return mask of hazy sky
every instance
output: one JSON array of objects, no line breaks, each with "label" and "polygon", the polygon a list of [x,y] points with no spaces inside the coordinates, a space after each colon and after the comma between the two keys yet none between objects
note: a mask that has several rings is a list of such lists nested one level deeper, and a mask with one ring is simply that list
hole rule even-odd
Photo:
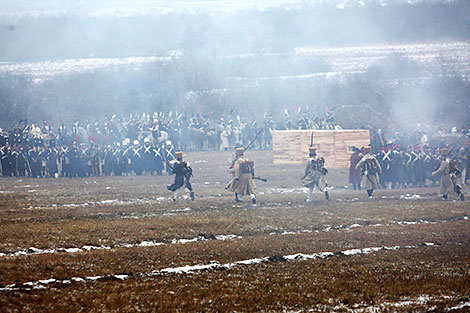
[{"label": "hazy sky", "polygon": [[215,12],[222,11],[229,12],[240,9],[249,9],[253,8],[264,9],[270,7],[283,5],[292,6],[308,3],[309,4],[332,4],[340,8],[351,6],[364,6],[371,3],[379,3],[383,5],[394,3],[444,2],[450,0],[170,0],[102,0],[98,1],[94,0],[0,0],[0,14],[4,15],[15,14],[53,14],[69,12],[81,13],[95,15],[133,14],[138,13],[164,13],[170,10],[187,10],[193,13],[204,12],[210,11]]}]

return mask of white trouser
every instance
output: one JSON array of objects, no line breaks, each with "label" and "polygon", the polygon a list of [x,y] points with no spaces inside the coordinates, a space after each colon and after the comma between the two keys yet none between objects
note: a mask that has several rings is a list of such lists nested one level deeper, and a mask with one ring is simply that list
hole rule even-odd
[{"label": "white trouser", "polygon": [[313,187],[312,187],[308,189],[308,194],[307,201],[310,202],[312,201],[313,193]]},{"label": "white trouser", "polygon": [[186,192],[190,192],[190,190],[186,188],[178,188],[177,190],[173,191],[173,197],[176,201],[178,199],[179,193],[180,191],[184,189]]}]

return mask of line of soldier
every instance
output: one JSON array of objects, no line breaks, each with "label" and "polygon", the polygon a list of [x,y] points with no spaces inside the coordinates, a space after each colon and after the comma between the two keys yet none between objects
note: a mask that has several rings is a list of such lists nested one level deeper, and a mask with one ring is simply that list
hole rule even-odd
[{"label": "line of soldier", "polygon": [[[414,177],[414,187],[424,187],[428,178],[431,182],[439,181],[440,191],[443,196],[443,200],[447,200],[449,195],[455,193],[463,202],[465,197],[462,189],[461,178],[465,182],[469,173],[470,166],[469,165],[470,141],[467,141],[465,144],[454,157],[450,157],[450,149],[446,147],[439,149],[435,155],[431,155],[426,147],[422,152],[417,149],[410,154],[403,151],[395,152],[395,157],[390,155],[394,150],[383,151],[379,154],[371,154],[371,148],[368,146],[363,148],[363,154],[357,148],[351,157],[350,174],[350,180],[355,190],[360,189],[362,185],[367,192],[369,198],[372,198],[374,190],[379,189],[380,184],[382,188],[407,187],[407,184],[400,184],[400,182],[406,182],[403,177]],[[355,175],[359,172],[359,176]]]},{"label": "line of soldier", "polygon": [[[413,187],[425,187],[439,185],[440,175],[431,175],[440,165],[441,148],[432,150],[429,146],[420,147],[416,146],[412,150],[410,146],[404,149],[397,145],[395,146],[390,145],[382,148],[380,153],[374,154],[381,168],[378,185],[383,189],[393,189]],[[466,141],[464,147],[459,149],[458,153],[454,153],[453,159],[458,161],[458,168],[461,169],[461,183],[466,184],[470,179],[470,141]],[[365,152],[355,148],[350,160],[349,182],[351,183],[354,190],[361,189],[361,177],[359,169],[355,168]]]},{"label": "line of soldier", "polygon": [[59,146],[52,142],[45,143],[38,140],[27,146],[13,146],[5,145],[0,148],[1,175],[5,177],[16,176],[16,177],[27,176],[39,178],[46,177],[70,177],[104,176],[155,175],[162,175],[167,163],[175,159],[175,150],[170,140],[160,145],[154,145],[149,138],[144,138],[144,145],[134,139],[132,146],[129,139],[124,140],[122,144],[118,143],[114,146],[107,146],[101,149],[96,145],[92,144],[88,145],[73,142],[70,147],[65,145]]}]

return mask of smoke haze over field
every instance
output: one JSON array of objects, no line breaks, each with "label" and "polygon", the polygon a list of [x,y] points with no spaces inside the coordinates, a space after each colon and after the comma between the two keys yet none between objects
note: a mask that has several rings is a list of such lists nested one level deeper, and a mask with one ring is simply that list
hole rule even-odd
[{"label": "smoke haze over field", "polygon": [[[196,113],[202,105],[209,111],[222,113],[233,109],[277,112],[281,109],[308,105],[322,113],[327,105],[337,105],[338,120],[347,127],[358,127],[366,124],[381,125],[386,118],[388,123],[432,123],[447,106],[464,110],[444,123],[467,123],[469,98],[468,92],[470,47],[464,42],[470,38],[470,1],[425,0],[421,1],[390,0],[244,1],[56,1],[0,0],[0,63],[0,110],[8,112],[0,123],[11,123],[24,115],[54,118],[54,113],[66,116],[79,112],[84,116],[99,112],[122,112],[164,110],[184,110]],[[370,122],[363,119],[370,113],[377,121]]]}]

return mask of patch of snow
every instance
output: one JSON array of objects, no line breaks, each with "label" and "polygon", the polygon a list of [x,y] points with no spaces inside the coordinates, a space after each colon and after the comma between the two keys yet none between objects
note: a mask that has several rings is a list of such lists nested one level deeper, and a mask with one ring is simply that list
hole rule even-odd
[{"label": "patch of snow", "polygon": [[466,307],[470,307],[470,302],[465,302],[463,303],[462,303],[456,306],[446,309],[446,312],[449,312],[455,310],[460,310]]},{"label": "patch of snow", "polygon": [[170,211],[172,212],[187,212],[193,210],[189,207],[188,208],[178,209],[174,209]]},{"label": "patch of snow", "polygon": [[81,282],[85,281],[85,279],[78,277],[73,277],[72,276],[71,281],[77,282]]},{"label": "patch of snow", "polygon": [[129,276],[129,275],[122,274],[120,275],[114,275],[112,276],[118,279],[123,280],[127,279]]},{"label": "patch of snow", "polygon": [[348,256],[362,253],[362,250],[360,249],[349,249],[351,250],[346,250],[342,252],[343,254]]},{"label": "patch of snow", "polygon": [[79,248],[65,248],[64,251],[68,253],[75,253],[82,252],[83,250]]},{"label": "patch of snow", "polygon": [[[239,265],[255,265],[264,262],[268,262],[272,257],[264,257],[238,261],[234,263],[221,264],[216,261],[212,261],[208,264],[196,265],[189,265],[171,268],[165,268],[161,270],[156,270],[149,273],[140,273],[139,276],[156,276],[166,274],[189,274],[200,271],[221,268],[229,269]],[[351,255],[363,253],[364,254],[375,252],[382,250],[392,250],[401,249],[418,248],[423,246],[434,245],[433,242],[419,245],[400,247],[401,246],[385,247],[375,247],[359,249],[351,249],[334,253],[332,252],[324,252],[312,254],[305,254],[299,253],[291,255],[278,257],[281,259],[290,260],[304,260],[321,258],[326,259],[338,255]],[[46,284],[57,283],[68,284],[72,282],[94,281],[109,277],[113,277],[122,280],[126,279],[130,276],[123,274],[113,274],[115,275],[99,276],[88,276],[84,278],[74,277],[70,279],[60,280],[52,279],[40,280],[36,282],[31,282],[23,283],[21,286],[33,287],[33,289],[44,289]],[[18,286],[15,284],[0,288],[0,291],[7,291]]]},{"label": "patch of snow", "polygon": [[177,273],[175,274],[182,273],[186,273],[184,274],[192,273],[196,271],[208,270],[209,269],[220,267],[220,264],[216,263],[210,263],[212,264],[203,265],[185,266],[173,268],[167,268],[160,271],[162,273]]},{"label": "patch of snow", "polygon": [[239,236],[232,234],[230,235],[217,235],[214,237],[218,240],[227,241],[225,240],[241,239],[242,237],[243,236]]},{"label": "patch of snow", "polygon": [[146,247],[150,247],[162,245],[164,244],[160,242],[146,241],[144,241],[136,245],[133,246]]},{"label": "patch of snow", "polygon": [[262,262],[267,260],[269,258],[253,258],[255,259],[244,260],[236,262],[235,263],[235,264],[240,265],[251,265],[258,264]]},{"label": "patch of snow", "polygon": [[98,204],[110,204],[117,203],[118,201],[118,199],[113,199],[115,200],[103,200],[96,203]]},{"label": "patch of snow", "polygon": [[405,199],[409,200],[416,199],[420,199],[421,197],[420,195],[416,194],[411,195],[409,194],[405,194],[407,195],[402,195],[401,194],[400,199]]}]

